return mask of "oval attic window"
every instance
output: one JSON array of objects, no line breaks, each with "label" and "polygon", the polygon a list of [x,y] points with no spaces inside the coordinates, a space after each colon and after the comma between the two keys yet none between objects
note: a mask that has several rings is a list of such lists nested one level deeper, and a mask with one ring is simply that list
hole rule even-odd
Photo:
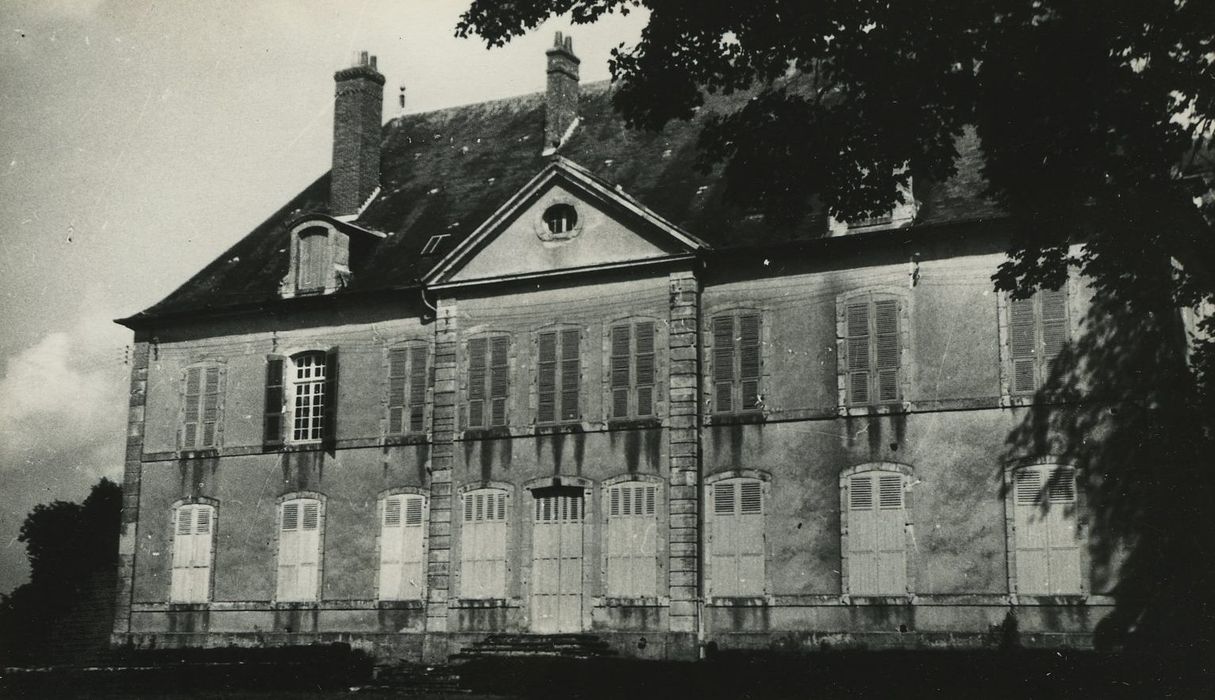
[{"label": "oval attic window", "polygon": [[561,203],[550,206],[543,214],[544,223],[551,234],[557,236],[569,236],[574,230],[577,223],[577,214],[573,205]]}]

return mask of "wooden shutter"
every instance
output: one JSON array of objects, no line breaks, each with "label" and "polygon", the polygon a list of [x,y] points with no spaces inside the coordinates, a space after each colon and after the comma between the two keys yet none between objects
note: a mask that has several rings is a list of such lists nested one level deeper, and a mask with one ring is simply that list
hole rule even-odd
[{"label": "wooden shutter", "polygon": [[414,432],[422,432],[424,428],[424,416],[427,382],[427,348],[423,346],[416,346],[410,350],[409,396],[409,431]]},{"label": "wooden shutter", "polygon": [[621,597],[657,596],[657,560],[656,537],[657,526],[655,504],[657,487],[651,484],[627,483],[614,486],[609,489],[609,513],[607,538],[608,560],[608,595]]},{"label": "wooden shutter", "polygon": [[1069,338],[1066,286],[1058,290],[1042,290],[1038,294],[1040,309],[1042,340],[1042,363],[1040,381],[1045,382],[1050,376],[1055,358],[1059,355]]},{"label": "wooden shutter", "polygon": [[560,342],[561,346],[561,421],[573,421],[580,419],[580,386],[581,382],[580,363],[580,331],[576,329],[566,329],[561,332]]},{"label": "wooden shutter", "polygon": [[322,406],[323,413],[322,422],[322,441],[331,448],[336,444],[338,434],[339,384],[339,371],[338,348],[334,347],[325,352],[325,371],[324,394]]},{"label": "wooden shutter", "polygon": [[465,598],[505,598],[506,591],[506,494],[500,491],[482,490],[464,494],[464,516],[461,533],[461,596]]},{"label": "wooden shutter", "polygon": [[899,474],[879,474],[877,476],[879,498],[876,519],[877,586],[880,593],[886,595],[902,595],[907,592],[905,536],[906,520],[903,495],[903,477]]},{"label": "wooden shutter", "polygon": [[713,318],[713,370],[715,411],[721,413],[735,411],[733,391],[735,374],[734,316],[724,315]]},{"label": "wooden shutter", "polygon": [[473,427],[485,427],[485,409],[487,366],[487,349],[488,341],[484,338],[476,338],[468,341],[468,426]]},{"label": "wooden shutter", "polygon": [[1011,300],[1009,304],[1009,349],[1012,366],[1011,389],[1013,393],[1026,393],[1033,392],[1037,385],[1035,374],[1036,355],[1034,298]]},{"label": "wooden shutter", "polygon": [[849,593],[856,595],[874,594],[879,590],[878,581],[877,521],[875,497],[872,476],[867,474],[849,477],[849,504],[847,533],[848,537],[848,583]]},{"label": "wooden shutter", "polygon": [[1014,493],[1017,589],[1020,594],[1057,595],[1078,594],[1082,592],[1082,572],[1080,568],[1080,545],[1077,533],[1075,471],[1069,467],[1027,467],[1014,472]]},{"label": "wooden shutter", "polygon": [[200,416],[200,401],[202,393],[202,367],[191,367],[186,371],[183,395],[184,417],[182,428],[182,449],[195,449],[198,444]]},{"label": "wooden shutter", "polygon": [[899,389],[900,341],[898,317],[899,313],[898,301],[893,299],[883,299],[874,302],[875,371],[879,402],[890,402],[899,400]]},{"label": "wooden shutter", "polygon": [[393,349],[388,352],[388,433],[392,435],[398,435],[405,432],[406,420],[406,400],[408,376],[408,354],[406,349]]},{"label": "wooden shutter", "polygon": [[170,601],[183,603],[196,603],[209,601],[211,555],[214,529],[213,508],[207,505],[182,505],[176,511],[176,520],[174,524],[173,555],[171,567]]},{"label": "wooden shutter", "polygon": [[299,540],[300,545],[299,560],[298,597],[302,600],[316,600],[319,592],[321,534],[320,523],[320,502],[313,500],[303,501],[301,509]]},{"label": "wooden shutter", "polygon": [[220,406],[222,379],[222,369],[217,366],[209,366],[203,373],[203,385],[201,418],[202,424],[200,447],[215,447],[218,443],[218,432],[220,416]]},{"label": "wooden shutter", "polygon": [[299,254],[297,276],[298,291],[312,291],[323,289],[327,280],[328,254],[328,237],[326,229],[318,227],[314,227],[306,230],[300,234],[298,244]]},{"label": "wooden shutter", "polygon": [[266,370],[263,433],[263,448],[268,449],[274,449],[283,447],[285,426],[284,415],[284,389],[286,361],[282,356],[271,355],[267,357]]},{"label": "wooden shutter", "polygon": [[656,359],[655,352],[655,324],[651,322],[640,322],[635,325],[635,376],[634,380],[636,392],[636,415],[640,417],[650,416],[654,414],[654,394]]},{"label": "wooden shutter", "polygon": [[746,314],[739,317],[740,332],[739,337],[739,376],[741,387],[741,397],[740,410],[749,410],[757,407],[761,369],[761,322],[759,314]]},{"label": "wooden shutter", "polygon": [[848,589],[852,595],[904,595],[907,591],[906,564],[906,515],[904,507],[903,478],[901,474],[885,472],[872,472],[849,477],[848,500]]},{"label": "wooden shutter", "polygon": [[1046,519],[1049,550],[1047,564],[1051,593],[1059,595],[1068,594],[1078,594],[1082,592],[1082,575],[1080,567],[1080,554],[1076,518],[1077,505],[1074,470],[1068,467],[1056,467],[1050,474],[1046,489],[1049,506]]},{"label": "wooden shutter", "polygon": [[1044,492],[1041,471],[1036,468],[1023,468],[1014,472],[1014,488],[1015,510],[1014,521],[1016,548],[1016,579],[1018,592],[1028,594],[1048,594],[1051,589],[1048,571],[1048,557],[1049,547],[1047,533],[1048,529],[1040,500]]},{"label": "wooden shutter", "polygon": [[424,545],[423,530],[425,497],[418,495],[399,495],[385,498],[382,523],[381,553],[380,598],[384,600],[420,600],[423,596],[423,573]]},{"label": "wooden shutter", "polygon": [[630,362],[630,328],[627,324],[612,327],[610,337],[610,370],[611,416],[615,418],[621,418],[629,416]]},{"label": "wooden shutter", "polygon": [[544,423],[555,421],[556,417],[557,389],[556,385],[557,375],[557,334],[553,332],[545,332],[538,335],[537,390],[537,421]]},{"label": "wooden shutter", "polygon": [[712,595],[720,597],[762,595],[765,587],[764,520],[761,482],[753,480],[733,480],[715,484],[713,496],[713,538],[710,562],[712,573]]},{"label": "wooden shutter", "polygon": [[300,540],[300,501],[289,501],[282,504],[280,518],[278,568],[276,599],[286,601],[297,600],[298,587]]},{"label": "wooden shutter", "polygon": [[846,327],[847,395],[849,404],[868,404],[870,400],[870,345],[869,302],[865,301],[846,305]]},{"label": "wooden shutter", "polygon": [[507,426],[507,401],[509,386],[509,366],[508,362],[509,340],[508,336],[499,336],[492,338],[490,344],[490,425],[495,426]]}]

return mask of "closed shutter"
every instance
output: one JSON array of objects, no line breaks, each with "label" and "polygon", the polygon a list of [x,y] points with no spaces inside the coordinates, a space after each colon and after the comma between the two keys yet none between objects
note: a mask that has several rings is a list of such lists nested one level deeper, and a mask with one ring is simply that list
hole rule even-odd
[{"label": "closed shutter", "polygon": [[1082,575],[1080,567],[1080,550],[1076,518],[1076,504],[1075,471],[1066,467],[1058,467],[1051,472],[1047,488],[1047,496],[1050,505],[1047,517],[1049,553],[1047,562],[1052,594],[1078,594],[1082,592]]},{"label": "closed shutter", "polygon": [[320,504],[316,501],[305,501],[302,506],[299,539],[300,549],[299,556],[298,599],[303,600],[316,600],[319,592],[321,534],[320,525]]},{"label": "closed shutter", "polygon": [[425,498],[418,495],[401,495],[385,498],[382,523],[381,555],[380,598],[384,600],[419,600],[423,598],[424,518]]},{"label": "closed shutter", "polygon": [[409,430],[416,433],[424,431],[424,415],[427,380],[427,348],[423,346],[418,346],[411,349],[410,353],[409,394]]},{"label": "closed shutter", "polygon": [[640,417],[650,416],[654,414],[655,369],[656,365],[655,346],[655,324],[651,322],[640,322],[635,325],[635,363],[636,415]]},{"label": "closed shutter", "polygon": [[1012,366],[1011,389],[1013,393],[1030,393],[1036,390],[1037,385],[1035,373],[1036,354],[1034,298],[1010,300],[1009,349]]},{"label": "closed shutter", "polygon": [[299,238],[298,283],[298,291],[315,291],[324,288],[327,280],[328,254],[328,239],[325,228],[311,228],[301,234]]},{"label": "closed shutter", "polygon": [[1014,488],[1015,510],[1014,522],[1016,546],[1016,579],[1018,592],[1028,594],[1047,594],[1051,590],[1048,569],[1049,547],[1047,529],[1040,499],[1043,493],[1042,474],[1037,468],[1024,468],[1014,472]]},{"label": "closed shutter", "polygon": [[461,572],[460,591],[462,597],[474,599],[506,598],[506,492],[493,490],[470,491],[464,495],[463,521],[461,535]]},{"label": "closed shutter", "polygon": [[557,388],[557,334],[553,332],[545,332],[538,335],[537,390],[537,421],[543,423],[554,422],[556,418]]},{"label": "closed shutter", "polygon": [[870,343],[869,302],[860,302],[846,305],[846,335],[847,389],[848,403],[857,405],[870,403]]},{"label": "closed shutter", "polygon": [[285,425],[284,417],[285,401],[284,403],[285,357],[272,355],[267,357],[264,400],[263,443],[264,449],[275,449],[283,446]]},{"label": "closed shutter", "polygon": [[874,333],[876,348],[875,355],[876,383],[878,390],[878,401],[884,403],[898,401],[899,394],[900,340],[898,318],[899,313],[897,300],[885,299],[874,302]]},{"label": "closed shutter", "polygon": [[321,536],[320,517],[320,502],[315,500],[302,499],[285,502],[282,506],[280,520],[277,599],[284,601],[317,601],[319,590]]},{"label": "closed shutter", "polygon": [[630,361],[630,327],[626,325],[612,327],[610,335],[610,364],[609,377],[611,396],[611,417],[616,418],[629,417]]},{"label": "closed shutter", "polygon": [[1040,306],[1042,337],[1042,364],[1040,381],[1044,383],[1050,376],[1055,358],[1059,355],[1068,339],[1067,299],[1066,286],[1058,290],[1041,290],[1038,295]]},{"label": "closed shutter", "polygon": [[220,407],[222,376],[222,369],[216,366],[206,367],[203,376],[203,385],[201,419],[202,423],[201,438],[198,446],[204,448],[217,446],[218,430],[220,415]]},{"label": "closed shutter", "polygon": [[278,568],[276,599],[284,601],[297,600],[299,566],[300,536],[300,501],[291,501],[282,505],[280,519]]},{"label": "closed shutter", "polygon": [[759,314],[744,314],[739,319],[740,332],[739,337],[739,376],[741,387],[741,411],[757,408],[759,393],[759,382],[761,371],[761,323]]},{"label": "closed shutter", "polygon": [[713,488],[713,538],[710,558],[712,595],[719,597],[763,595],[764,589],[764,521],[762,498],[762,484],[754,480],[732,480],[715,484]]},{"label": "closed shutter", "polygon": [[653,484],[627,483],[611,487],[608,492],[609,508],[607,541],[608,555],[608,595],[618,597],[656,596],[657,592],[657,560],[656,537],[657,525],[655,507],[657,487]]},{"label": "closed shutter", "polygon": [[182,428],[182,449],[193,449],[197,447],[199,433],[200,411],[200,400],[202,392],[202,368],[192,367],[186,371],[184,394],[183,398],[184,406],[184,418]]},{"label": "closed shutter", "polygon": [[848,477],[848,593],[855,595],[903,595],[907,592],[906,561],[906,517],[902,475],[888,472],[872,472]]},{"label": "closed shutter", "polygon": [[721,413],[734,411],[733,390],[735,374],[734,329],[734,317],[726,315],[713,318],[713,370],[715,411]]},{"label": "closed shutter", "polygon": [[505,336],[493,337],[490,343],[490,425],[498,427],[507,425],[507,401],[509,386],[509,369],[508,362],[509,338]]},{"label": "closed shutter", "polygon": [[335,346],[325,353],[325,370],[324,395],[322,402],[322,420],[321,437],[323,442],[331,448],[335,445],[338,435],[338,420],[339,398],[338,384],[339,373],[338,350]]},{"label": "closed shutter", "polygon": [[1018,593],[1044,595],[1059,595],[1078,594],[1082,592],[1082,572],[1080,568],[1080,545],[1077,532],[1075,470],[1069,467],[1028,467],[1014,472],[1014,488],[1016,543],[1016,578]]},{"label": "closed shutter", "polygon": [[576,329],[566,329],[561,332],[561,419],[566,422],[580,419],[580,384],[581,380],[580,367],[580,331]]},{"label": "closed shutter", "polygon": [[210,597],[210,576],[214,527],[213,508],[207,505],[186,505],[177,508],[174,536],[170,599],[174,602],[189,603],[207,602]]},{"label": "closed shutter", "polygon": [[388,358],[388,433],[392,435],[399,435],[405,431],[406,421],[406,416],[408,373],[408,352],[404,349],[394,349],[389,351]]},{"label": "closed shutter", "polygon": [[485,427],[486,380],[487,374],[487,351],[488,341],[484,338],[478,338],[468,341],[468,427]]}]

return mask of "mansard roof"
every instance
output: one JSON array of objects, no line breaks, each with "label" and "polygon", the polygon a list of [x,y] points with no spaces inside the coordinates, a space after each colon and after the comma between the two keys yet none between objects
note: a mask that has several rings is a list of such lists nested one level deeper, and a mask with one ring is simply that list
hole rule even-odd
[{"label": "mansard roof", "polygon": [[[334,294],[414,289],[432,268],[539,174],[553,159],[542,154],[545,108],[542,93],[398,117],[383,126],[381,190],[351,224],[359,228],[388,234],[352,257],[350,286]],[[672,122],[660,133],[629,130],[612,108],[607,82],[582,86],[578,127],[556,153],[714,249],[765,247],[825,237],[827,220],[821,210],[791,224],[772,225],[750,211],[723,202],[720,169],[705,175],[694,168],[697,135],[706,118],[740,107],[750,95],[710,96],[690,122]],[[123,322],[135,326],[156,318],[278,302],[279,283],[287,273],[290,226],[305,216],[328,212],[329,174],[322,176],[164,300]],[[970,133],[960,138],[958,173],[944,183],[917,183],[917,226],[1000,217],[1000,209],[985,197],[978,140]],[[437,247],[426,245],[439,234],[445,236]]]}]

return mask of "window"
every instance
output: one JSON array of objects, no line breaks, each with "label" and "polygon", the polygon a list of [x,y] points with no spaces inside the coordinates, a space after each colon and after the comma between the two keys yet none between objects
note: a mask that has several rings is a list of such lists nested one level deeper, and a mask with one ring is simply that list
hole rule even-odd
[{"label": "window", "polygon": [[1008,361],[1006,367],[1008,385],[1011,394],[1031,394],[1041,386],[1050,375],[1053,362],[1069,339],[1069,330],[1066,287],[1059,290],[1041,290],[1028,299],[1008,300]]},{"label": "window", "polygon": [[712,349],[714,412],[723,413],[760,409],[761,347],[761,318],[759,312],[748,311],[714,316]]},{"label": "window", "polygon": [[183,413],[180,437],[180,447],[184,450],[194,450],[218,447],[220,430],[223,374],[221,366],[216,365],[188,367],[185,372],[183,398]]},{"label": "window", "polygon": [[485,338],[474,338],[468,342],[468,383],[467,426],[471,428],[505,427],[508,422],[507,406],[509,387],[509,337],[502,335]]},{"label": "window", "polygon": [[423,256],[428,256],[436,254],[442,243],[450,234],[438,234],[431,236],[419,254]]},{"label": "window", "polygon": [[323,291],[327,284],[330,270],[328,229],[316,226],[302,230],[297,237],[298,248],[296,290],[299,293]]},{"label": "window", "polygon": [[611,393],[610,416],[614,418],[647,417],[655,415],[655,322],[643,321],[613,326],[610,332],[610,389]]},{"label": "window", "polygon": [[211,568],[215,523],[215,507],[207,504],[186,504],[176,507],[175,513],[170,601],[180,603],[200,603],[210,601]]},{"label": "window", "polygon": [[323,501],[313,498],[296,498],[282,502],[280,506],[277,581],[276,600],[286,602],[315,601],[319,599],[322,540]]},{"label": "window", "polygon": [[263,449],[281,448],[288,437],[291,443],[316,443],[336,437],[337,355],[337,348],[326,351],[313,351],[301,353],[288,358],[272,355],[267,357]]},{"label": "window", "polygon": [[655,483],[637,482],[626,482],[608,487],[607,562],[607,595],[614,597],[640,597],[657,595],[657,528],[656,505],[658,487]]},{"label": "window", "polygon": [[498,599],[506,597],[507,492],[500,489],[481,489],[467,492],[463,496],[463,513],[461,549],[461,597],[474,599]]},{"label": "window", "polygon": [[546,209],[543,215],[543,220],[549,232],[555,236],[564,236],[573,232],[577,224],[578,218],[576,210],[572,205],[562,203],[552,205]]},{"label": "window", "polygon": [[710,548],[711,595],[715,597],[748,596],[763,596],[765,588],[764,514],[762,481],[751,478],[732,478],[711,484],[712,522]]},{"label": "window", "polygon": [[383,600],[420,600],[424,598],[425,573],[425,552],[424,525],[426,509],[426,497],[414,494],[391,495],[382,500],[381,519],[379,598]]},{"label": "window", "polygon": [[1061,595],[1082,593],[1079,538],[1077,524],[1077,493],[1074,469],[1064,466],[1042,465],[1018,469],[1013,472],[1013,483],[1015,550],[1015,589],[1020,594]]},{"label": "window", "polygon": [[[828,228],[831,235],[836,236],[868,231],[903,227],[912,224],[918,212],[919,204],[914,197],[911,177],[907,175],[906,182],[896,183],[899,200],[895,202],[890,210],[874,213],[869,217],[847,220],[838,219],[833,216],[829,218]],[[904,172],[906,168],[899,168],[896,174]]]},{"label": "window", "polygon": [[580,377],[580,330],[575,328],[538,333],[537,390],[537,422],[544,423],[580,420],[579,399]]},{"label": "window", "polygon": [[324,353],[313,352],[299,355],[294,359],[293,404],[293,441],[300,442],[321,440],[325,405],[325,388],[326,370]]},{"label": "window", "polygon": [[419,433],[425,430],[425,414],[427,382],[427,347],[423,345],[414,345],[407,348],[396,348],[389,351],[388,362],[388,434],[395,435],[406,433]]},{"label": "window", "polygon": [[903,303],[901,299],[879,294],[861,294],[842,301],[841,348],[841,362],[844,378],[843,397],[845,405],[859,406],[899,402],[902,398],[902,353],[905,343],[905,333],[901,317]]},{"label": "window", "polygon": [[846,551],[847,592],[852,595],[905,595],[908,591],[906,548],[906,517],[904,493],[904,474],[894,471],[874,470],[848,476],[845,481],[846,503]]}]

